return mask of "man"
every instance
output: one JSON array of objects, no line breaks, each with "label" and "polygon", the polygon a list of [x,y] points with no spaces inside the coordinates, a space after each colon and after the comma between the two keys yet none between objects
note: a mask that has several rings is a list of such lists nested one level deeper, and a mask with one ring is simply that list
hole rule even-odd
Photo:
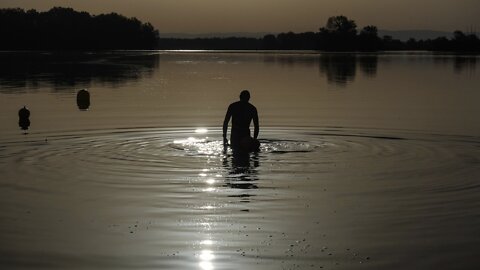
[{"label": "man", "polygon": [[[240,93],[240,100],[229,105],[223,124],[223,140],[225,145],[228,144],[227,135],[228,123],[232,117],[232,125],[230,139],[230,144],[232,148],[250,151],[258,150],[259,144],[257,139],[259,132],[259,121],[256,107],[249,103],[250,95],[249,91],[245,90]],[[253,119],[254,126],[254,135],[252,140],[250,133],[250,124]]]}]

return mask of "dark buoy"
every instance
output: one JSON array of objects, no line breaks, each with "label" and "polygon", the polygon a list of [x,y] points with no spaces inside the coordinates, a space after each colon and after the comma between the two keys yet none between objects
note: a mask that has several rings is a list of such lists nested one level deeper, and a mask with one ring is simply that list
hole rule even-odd
[{"label": "dark buoy", "polygon": [[30,111],[24,105],[24,107],[20,109],[18,113],[19,119],[19,123],[18,123],[21,129],[25,131],[25,135],[26,134],[26,130],[28,130],[30,123],[29,116],[30,118]]},{"label": "dark buoy", "polygon": [[77,94],[77,105],[79,109],[83,111],[88,110],[88,109],[90,105],[90,96],[89,92],[85,89],[81,89],[83,90],[79,90]]}]

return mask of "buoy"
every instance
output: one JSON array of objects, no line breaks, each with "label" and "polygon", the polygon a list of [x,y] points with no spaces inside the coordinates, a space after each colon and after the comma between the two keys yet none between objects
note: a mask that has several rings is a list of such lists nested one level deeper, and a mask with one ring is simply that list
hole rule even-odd
[{"label": "buoy", "polygon": [[77,94],[77,105],[79,109],[84,111],[89,109],[90,103],[90,96],[89,92],[85,89],[81,89],[83,90],[79,90]]},{"label": "buoy", "polygon": [[19,119],[19,123],[18,123],[22,130],[28,130],[30,123],[29,116],[30,118],[30,111],[24,105],[24,107],[20,109],[18,113]]}]

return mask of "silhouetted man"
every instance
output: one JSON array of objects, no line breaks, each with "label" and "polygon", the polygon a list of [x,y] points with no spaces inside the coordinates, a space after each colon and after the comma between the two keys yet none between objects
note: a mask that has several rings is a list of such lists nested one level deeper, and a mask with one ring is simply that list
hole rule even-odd
[{"label": "silhouetted man", "polygon": [[[252,151],[258,149],[259,144],[257,139],[259,132],[259,121],[256,107],[249,103],[250,95],[249,91],[245,90],[240,93],[240,101],[230,104],[226,113],[223,125],[223,138],[225,146],[228,143],[227,136],[228,123],[232,117],[232,125],[230,139],[230,144],[232,148],[237,148],[241,147],[246,148],[245,150]],[[254,126],[254,139],[251,139],[250,130],[250,124],[253,119]],[[258,144],[258,146],[252,147],[253,144]]]}]

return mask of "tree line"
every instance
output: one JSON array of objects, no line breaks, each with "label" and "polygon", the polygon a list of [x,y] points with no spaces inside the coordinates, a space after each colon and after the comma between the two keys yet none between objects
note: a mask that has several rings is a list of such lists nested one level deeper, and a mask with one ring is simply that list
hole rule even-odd
[{"label": "tree line", "polygon": [[296,33],[292,32],[282,33],[276,35],[270,34],[258,39],[252,38],[240,38],[236,37],[224,38],[201,38],[189,39],[161,38],[159,45],[160,49],[202,49],[233,50],[237,49],[250,50],[308,50],[331,51],[369,51],[392,50],[418,50],[441,51],[480,52],[480,40],[476,34],[466,34],[461,31],[455,31],[452,38],[441,37],[434,39],[420,40],[410,39],[405,42],[389,36],[379,37],[377,26],[371,25],[365,26],[359,32],[357,29],[357,24],[345,16],[340,15],[328,18],[325,26],[320,28],[318,32],[312,32]]},{"label": "tree line", "polygon": [[93,50],[116,49],[155,49],[158,45],[158,31],[149,23],[144,23],[135,18],[130,18],[114,13],[93,16],[86,12],[79,12],[69,8],[55,7],[45,12],[38,12],[32,9],[27,11],[17,8],[0,9],[0,35],[1,39],[0,50]]},{"label": "tree line", "polygon": [[327,23],[316,32],[268,34],[261,38],[232,37],[224,38],[195,38],[191,39],[173,38],[161,38],[157,30],[149,23],[144,23],[135,18],[129,18],[115,13],[95,15],[91,15],[86,12],[79,12],[69,8],[55,7],[45,12],[38,12],[34,9],[26,11],[20,8],[0,9],[0,50],[105,50],[124,49],[128,50],[141,49],[199,49],[222,50],[307,50],[330,51],[369,51],[392,50],[419,50],[473,52],[480,52],[480,39],[474,33],[466,34],[461,31],[455,31],[452,38],[440,37],[435,39],[419,40],[411,39],[405,42],[388,36],[379,37],[377,26],[369,25],[358,30],[355,21],[341,15],[328,18]]}]

